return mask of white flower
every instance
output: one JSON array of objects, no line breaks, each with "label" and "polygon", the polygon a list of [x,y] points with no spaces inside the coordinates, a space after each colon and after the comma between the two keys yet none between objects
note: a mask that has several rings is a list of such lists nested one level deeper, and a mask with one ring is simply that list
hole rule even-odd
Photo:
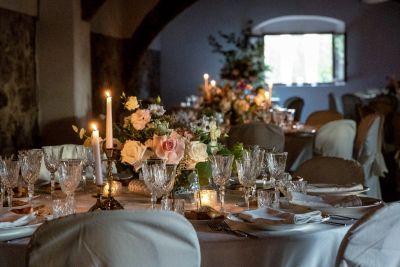
[{"label": "white flower", "polygon": [[211,141],[216,141],[220,137],[221,133],[220,129],[217,126],[215,121],[213,121],[215,120],[211,121],[209,127],[210,125],[210,137]]},{"label": "white flower", "polygon": [[139,109],[134,113],[132,114],[130,120],[133,127],[137,130],[143,130],[146,126],[147,123],[151,120],[151,116],[149,110],[143,109]]},{"label": "white flower", "polygon": [[194,168],[196,164],[197,163],[206,161],[208,157],[207,150],[207,145],[198,141],[193,141],[189,144],[187,152],[190,159],[190,166],[187,167],[190,168]]},{"label": "white flower", "polygon": [[146,146],[141,143],[137,141],[131,140],[127,140],[124,145],[121,151],[121,154],[122,162],[127,163],[133,165],[142,159],[144,154],[146,150]]},{"label": "white flower", "polygon": [[149,112],[155,115],[160,116],[161,116],[166,112],[163,106],[156,104],[152,104],[148,106],[148,109],[151,111]]},{"label": "white flower", "polygon": [[139,104],[137,98],[134,96],[129,96],[128,99],[125,104],[125,108],[130,111],[132,111],[138,108],[139,106]]}]

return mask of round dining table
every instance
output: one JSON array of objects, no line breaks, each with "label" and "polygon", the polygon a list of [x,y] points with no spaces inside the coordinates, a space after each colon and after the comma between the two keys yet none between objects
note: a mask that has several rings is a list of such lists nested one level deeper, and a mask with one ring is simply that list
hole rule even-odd
[{"label": "round dining table", "polygon": [[[336,256],[342,240],[350,226],[333,225],[322,223],[311,224],[306,227],[301,227],[276,231],[265,230],[252,227],[247,224],[231,223],[232,228],[243,230],[258,237],[254,238],[239,237],[228,232],[218,232],[211,230],[206,221],[190,221],[197,233],[201,252],[201,266],[206,267],[242,266],[246,267],[257,266],[286,267],[295,266],[316,267],[323,266],[327,267],[335,265]],[[0,266],[26,266],[28,247],[30,236],[0,242]],[[125,191],[116,197],[126,210],[134,212],[139,209],[147,209],[150,205],[150,197]],[[76,212],[86,212],[96,201],[92,193],[76,192]],[[233,193],[227,192],[225,210],[229,212],[239,212],[243,210],[240,204],[243,200],[241,194]],[[51,209],[52,201],[49,195],[43,194],[34,200],[34,205],[43,204]],[[186,208],[194,208],[190,203],[186,202]]]}]

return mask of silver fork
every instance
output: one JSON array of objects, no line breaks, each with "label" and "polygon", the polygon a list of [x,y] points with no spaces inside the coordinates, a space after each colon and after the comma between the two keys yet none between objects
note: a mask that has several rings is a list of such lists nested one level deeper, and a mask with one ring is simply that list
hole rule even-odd
[{"label": "silver fork", "polygon": [[223,220],[220,224],[223,230],[227,231],[228,232],[235,232],[245,236],[249,238],[256,239],[259,237],[257,236],[244,231],[240,230],[232,229],[228,223],[225,223],[227,222]]},{"label": "silver fork", "polygon": [[231,229],[229,225],[224,221],[214,221],[212,220],[208,222],[208,226],[209,226],[211,230],[220,232],[223,231],[234,234],[235,235],[241,237],[254,238],[258,238],[257,236],[253,235],[250,234],[239,230],[235,230]]}]

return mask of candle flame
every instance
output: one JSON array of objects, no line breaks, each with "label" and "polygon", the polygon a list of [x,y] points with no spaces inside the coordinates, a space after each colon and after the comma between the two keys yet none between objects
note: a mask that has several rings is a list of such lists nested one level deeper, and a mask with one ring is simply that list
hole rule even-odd
[{"label": "candle flame", "polygon": [[92,126],[91,124],[93,131],[97,131],[97,128],[95,123],[92,123]]},{"label": "candle flame", "polygon": [[105,90],[106,97],[111,97],[110,93],[111,92],[107,90],[106,92]]},{"label": "candle flame", "polygon": [[266,91],[264,93],[265,98],[268,99],[269,97],[269,93],[270,92]]},{"label": "candle flame", "polygon": [[208,78],[209,80],[209,74],[205,73],[203,76],[203,78],[207,80]]},{"label": "candle flame", "polygon": [[214,80],[213,79],[210,83],[212,87],[215,87],[216,85],[216,81]]}]

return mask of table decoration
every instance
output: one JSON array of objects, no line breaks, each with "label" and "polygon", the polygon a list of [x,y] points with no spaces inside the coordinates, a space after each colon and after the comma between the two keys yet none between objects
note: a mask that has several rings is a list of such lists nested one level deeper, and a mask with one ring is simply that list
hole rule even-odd
[{"label": "table decoration", "polygon": [[199,193],[200,199],[199,197],[200,202],[200,206],[208,206],[214,208],[217,206],[217,201],[218,201],[217,197],[217,193],[215,190],[211,189],[203,189],[199,191]]},{"label": "table decoration", "polygon": [[[118,181],[113,181],[112,183],[111,190],[111,194],[112,196],[116,196],[119,195],[122,188],[122,183]],[[104,184],[103,191],[103,195],[107,195],[109,191],[109,185],[108,181]]]}]

